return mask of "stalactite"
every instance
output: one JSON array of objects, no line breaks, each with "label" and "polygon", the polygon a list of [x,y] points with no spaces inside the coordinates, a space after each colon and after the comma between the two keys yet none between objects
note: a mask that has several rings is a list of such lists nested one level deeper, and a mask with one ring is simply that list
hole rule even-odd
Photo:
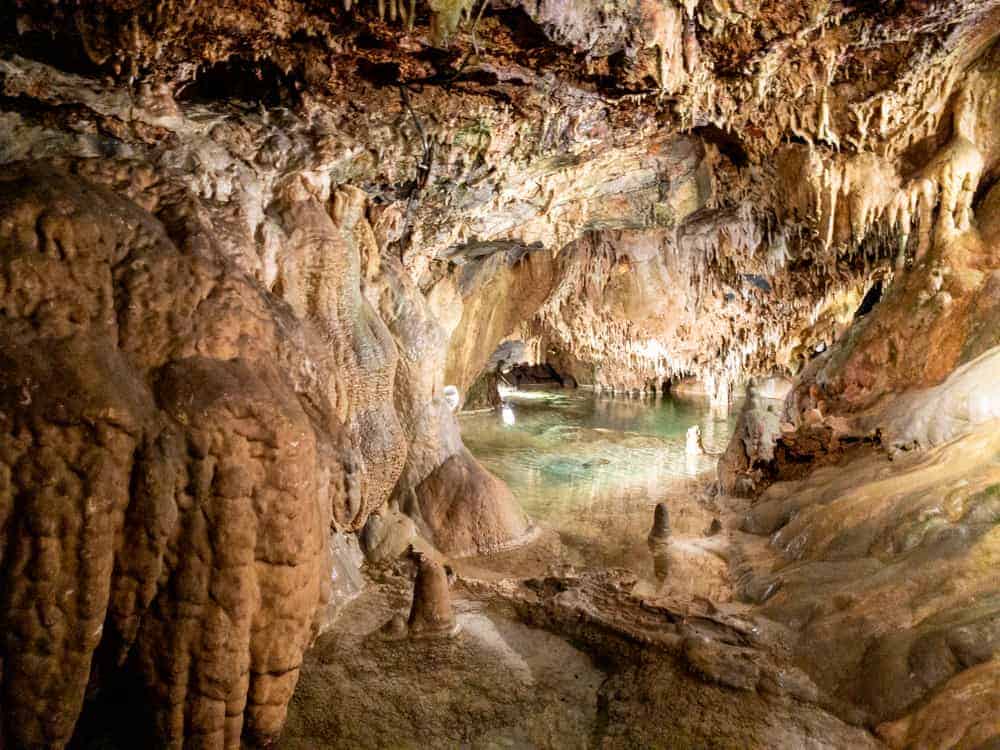
[{"label": "stalactite", "polygon": [[819,141],[824,141],[832,145],[838,150],[840,149],[840,140],[832,128],[829,101],[829,89],[824,87],[820,102],[820,110],[816,140]]}]

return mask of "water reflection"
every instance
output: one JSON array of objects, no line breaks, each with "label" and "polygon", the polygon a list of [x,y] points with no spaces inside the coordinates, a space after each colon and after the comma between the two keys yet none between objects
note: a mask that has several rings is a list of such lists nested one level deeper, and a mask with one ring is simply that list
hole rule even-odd
[{"label": "water reflection", "polygon": [[[576,508],[639,496],[655,504],[658,492],[667,479],[694,476],[713,469],[730,436],[735,417],[720,418],[711,412],[707,401],[684,400],[668,397],[632,399],[599,395],[589,391],[508,391],[502,410],[462,416],[461,423],[465,444],[489,469],[505,480],[534,518],[544,518],[560,506],[571,505]],[[697,428],[704,450],[688,451],[688,428]]]},{"label": "water reflection", "polygon": [[662,584],[667,580],[669,573],[669,553],[666,545],[662,545],[655,547],[651,547],[651,553],[653,562],[654,576],[655,580],[658,584]]},{"label": "water reflection", "polygon": [[[534,519],[543,519],[568,507],[600,513],[628,500],[642,500],[644,505],[656,504],[671,479],[694,476],[713,469],[732,432],[734,417],[719,418],[713,414],[707,402],[668,397],[629,399],[579,391],[514,391],[505,394],[505,406],[499,411],[462,416],[462,435],[467,446],[486,467],[505,480]],[[697,425],[706,452],[687,452],[687,430]]]},{"label": "water reflection", "polygon": [[[713,413],[707,401],[670,398],[623,398],[586,391],[536,391],[506,392],[503,410],[465,415],[460,419],[465,444],[489,470],[505,480],[530,516],[544,527],[557,530],[564,554],[574,559],[563,561],[575,565],[625,565],[661,582],[667,571],[667,554],[652,555],[646,542],[656,502],[669,502],[673,534],[702,537],[712,518],[694,500],[691,479],[705,472],[713,472],[732,430],[737,410],[722,418]],[[705,450],[687,451],[687,432],[697,426]]]}]

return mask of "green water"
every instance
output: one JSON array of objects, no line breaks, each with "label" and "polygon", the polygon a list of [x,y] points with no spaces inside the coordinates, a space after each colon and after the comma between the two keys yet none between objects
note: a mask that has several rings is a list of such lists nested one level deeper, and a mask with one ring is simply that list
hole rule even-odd
[{"label": "green water", "polygon": [[[694,501],[696,476],[714,473],[718,456],[725,448],[734,427],[738,406],[723,415],[713,413],[706,400],[681,399],[668,396],[639,398],[607,395],[581,390],[516,391],[505,395],[507,409],[463,415],[460,421],[465,445],[492,472],[506,482],[534,522],[559,533],[562,544],[578,550],[583,564],[625,564],[635,544],[643,543],[657,502],[669,502],[675,533],[700,538],[713,517]],[[686,432],[693,425],[699,425],[707,454],[689,455],[686,449]]]}]

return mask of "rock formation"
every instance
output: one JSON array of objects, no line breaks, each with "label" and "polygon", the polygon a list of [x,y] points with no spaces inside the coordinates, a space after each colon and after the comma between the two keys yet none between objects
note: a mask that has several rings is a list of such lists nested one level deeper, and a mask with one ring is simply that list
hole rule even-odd
[{"label": "rock formation", "polygon": [[669,538],[670,532],[669,511],[666,503],[661,502],[657,504],[654,510],[654,522],[648,536],[650,543],[659,544],[666,542]]},{"label": "rock formation", "polygon": [[[779,408],[752,393],[720,472],[723,489],[754,496],[776,480],[793,481],[862,447],[937,449],[998,419],[1000,329],[1000,98],[1000,4],[995,0],[799,0],[616,0],[612,2],[389,2],[22,0],[0,3],[0,497],[1,745],[64,748],[114,684],[127,683],[150,715],[145,746],[223,748],[269,744],[279,735],[305,652],[346,594],[333,578],[351,565],[345,541],[360,531],[369,556],[390,561],[415,533],[450,556],[501,550],[526,539],[532,527],[508,489],[465,449],[444,389],[467,395],[499,347],[521,341],[530,365],[550,367],[569,383],[644,392],[693,376],[722,402],[749,376],[795,376],[793,391]],[[874,708],[857,670],[838,699],[866,702],[883,738],[902,746],[952,741],[942,716],[997,671],[958,631],[990,620],[992,609],[956,626],[943,603],[925,624],[870,643],[878,674],[900,676],[905,653],[956,661],[925,689],[902,687]],[[781,484],[748,517],[753,529],[775,531],[819,566],[836,553],[839,504],[795,517]],[[979,535],[987,497],[955,517]],[[840,621],[825,611],[809,626],[825,638]],[[706,661],[704,645],[693,639],[681,648],[692,662]],[[969,747],[989,733],[963,725]],[[809,517],[827,534],[801,529]]]},{"label": "rock formation", "polygon": [[91,674],[131,662],[150,693],[158,736],[178,744],[189,735],[191,716],[199,716],[198,733],[208,744],[232,745],[242,736],[272,738],[280,729],[304,650],[316,631],[328,591],[329,556],[326,538],[333,516],[350,523],[358,495],[344,443],[345,427],[333,414],[321,380],[308,376],[310,362],[323,350],[281,305],[212,258],[180,251],[163,223],[132,201],[76,176],[40,167],[9,168],[0,183],[0,213],[3,285],[3,425],[4,525],[10,541],[3,550],[5,647],[3,684],[4,740],[17,747],[61,746],[69,739]]},{"label": "rock formation", "polygon": [[411,635],[420,637],[450,635],[456,632],[457,626],[451,604],[446,571],[440,563],[425,555],[416,553],[417,572],[414,587],[412,604],[407,624]]}]

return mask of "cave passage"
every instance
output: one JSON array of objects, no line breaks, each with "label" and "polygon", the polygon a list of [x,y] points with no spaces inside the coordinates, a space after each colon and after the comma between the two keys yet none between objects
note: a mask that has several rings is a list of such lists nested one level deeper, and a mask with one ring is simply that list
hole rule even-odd
[{"label": "cave passage", "polygon": [[0,0],[0,750],[422,750],[712,748],[719,750],[1000,750],[1000,0],[196,0]]}]

